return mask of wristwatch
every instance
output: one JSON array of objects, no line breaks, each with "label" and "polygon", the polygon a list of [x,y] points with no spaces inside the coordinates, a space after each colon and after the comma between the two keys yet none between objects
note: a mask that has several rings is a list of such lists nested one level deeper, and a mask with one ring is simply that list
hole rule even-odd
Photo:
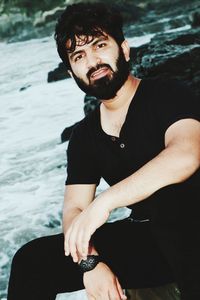
[{"label": "wristwatch", "polygon": [[80,261],[79,266],[81,270],[83,273],[86,272],[93,270],[96,266],[101,260],[99,255],[88,255],[86,260],[81,260],[81,263]]}]

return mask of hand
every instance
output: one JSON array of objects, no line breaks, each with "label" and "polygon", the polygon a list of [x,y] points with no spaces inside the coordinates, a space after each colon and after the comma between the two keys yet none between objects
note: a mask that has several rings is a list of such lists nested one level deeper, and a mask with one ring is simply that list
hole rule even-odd
[{"label": "hand", "polygon": [[102,202],[94,200],[89,206],[76,217],[74,219],[68,229],[65,235],[65,255],[71,255],[75,263],[82,259],[86,259],[88,254],[89,242],[93,233],[94,233],[96,229],[105,223],[109,216],[109,210],[105,204],[103,206],[103,200]]},{"label": "hand", "polygon": [[106,264],[100,262],[94,269],[88,272],[85,272],[83,276],[83,280],[87,295],[89,300],[124,300],[128,298],[124,295],[124,294],[121,286],[117,278]]}]

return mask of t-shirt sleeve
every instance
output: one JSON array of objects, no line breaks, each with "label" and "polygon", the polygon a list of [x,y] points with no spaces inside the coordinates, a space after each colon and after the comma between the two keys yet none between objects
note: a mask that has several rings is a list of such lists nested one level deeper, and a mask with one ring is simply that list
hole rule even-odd
[{"label": "t-shirt sleeve", "polygon": [[94,146],[92,140],[87,131],[87,128],[78,125],[73,131],[68,145],[67,154],[67,177],[65,183],[66,185],[75,184],[94,184],[98,185],[100,181],[100,177],[99,172],[97,159],[95,159]]},{"label": "t-shirt sleeve", "polygon": [[168,127],[177,121],[182,119],[191,118],[200,121],[200,102],[194,94],[191,89],[181,82],[173,80],[169,80],[171,81],[162,82],[158,84],[155,90],[157,94],[155,96],[156,101],[156,105],[155,109],[158,120],[162,130],[163,134],[165,133]]}]

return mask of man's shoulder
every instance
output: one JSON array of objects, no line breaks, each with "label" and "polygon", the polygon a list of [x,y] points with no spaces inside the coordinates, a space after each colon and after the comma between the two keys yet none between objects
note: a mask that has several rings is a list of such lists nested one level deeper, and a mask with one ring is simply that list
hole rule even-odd
[{"label": "man's shoulder", "polygon": [[97,121],[98,107],[86,115],[83,119],[76,124],[73,130],[73,133],[78,134],[78,135],[83,134],[83,135],[87,134],[93,130],[96,126],[97,125]]},{"label": "man's shoulder", "polygon": [[148,87],[151,88],[158,90],[166,90],[166,89],[170,91],[169,89],[177,88],[184,88],[189,89],[188,85],[183,81],[178,79],[173,78],[155,77],[153,78],[147,78],[145,79],[146,83],[146,86],[150,86]]},{"label": "man's shoulder", "polygon": [[184,97],[184,98],[188,97],[195,97],[195,95],[191,88],[187,83],[182,80],[171,78],[155,77],[157,78],[149,78],[145,79],[146,82],[145,87],[145,91],[144,95],[154,103],[160,102],[161,100],[163,101],[172,102],[174,99]]}]

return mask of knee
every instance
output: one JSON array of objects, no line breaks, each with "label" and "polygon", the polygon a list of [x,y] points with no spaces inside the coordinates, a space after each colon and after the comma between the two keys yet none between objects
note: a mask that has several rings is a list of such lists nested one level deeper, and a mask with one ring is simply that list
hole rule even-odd
[{"label": "knee", "polygon": [[30,267],[31,253],[31,242],[28,242],[28,243],[24,245],[20,248],[17,251],[14,255],[12,261],[12,269],[16,269],[20,271],[21,269],[21,271],[28,267],[28,264]]}]

